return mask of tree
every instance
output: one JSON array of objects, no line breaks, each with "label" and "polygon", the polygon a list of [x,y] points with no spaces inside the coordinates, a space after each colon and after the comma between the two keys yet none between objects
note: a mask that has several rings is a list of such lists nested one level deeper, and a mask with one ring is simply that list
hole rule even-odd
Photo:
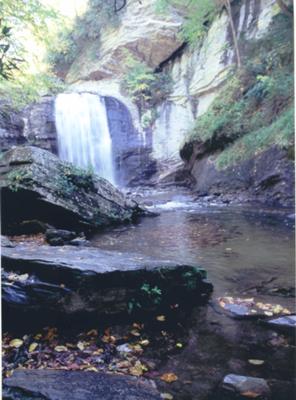
[{"label": "tree", "polygon": [[237,64],[238,68],[241,68],[241,60],[239,47],[238,42],[237,35],[234,24],[231,7],[231,0],[217,0],[220,1],[224,5],[227,11],[229,17],[231,30],[233,41],[234,46],[237,60]]},{"label": "tree", "polygon": [[23,58],[15,56],[13,51],[10,52],[12,44],[11,39],[12,34],[11,32],[11,28],[4,24],[0,18],[0,77],[8,80],[12,78],[14,71],[19,69],[19,64],[23,62]]}]

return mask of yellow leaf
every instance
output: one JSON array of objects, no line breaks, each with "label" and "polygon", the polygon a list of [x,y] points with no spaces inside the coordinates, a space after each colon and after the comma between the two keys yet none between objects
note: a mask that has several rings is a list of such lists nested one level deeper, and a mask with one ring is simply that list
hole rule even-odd
[{"label": "yellow leaf", "polygon": [[140,361],[137,361],[134,366],[129,369],[130,374],[134,376],[139,376],[143,375],[144,372],[148,370],[147,369]]},{"label": "yellow leaf", "polygon": [[99,355],[103,353],[104,351],[105,350],[98,348],[100,349],[98,349],[91,354],[95,355]]},{"label": "yellow leaf", "polygon": [[157,321],[164,322],[166,319],[167,318],[163,315],[158,316],[156,317]]},{"label": "yellow leaf", "polygon": [[14,340],[10,341],[9,346],[16,348],[18,348],[22,346],[23,344],[23,340],[19,339],[12,339]]},{"label": "yellow leaf", "polygon": [[86,348],[85,347],[84,342],[78,342],[77,344],[77,348],[82,351]]},{"label": "yellow leaf", "polygon": [[173,373],[167,373],[163,374],[160,378],[162,380],[166,382],[166,383],[170,383],[174,382],[178,380],[178,377]]},{"label": "yellow leaf", "polygon": [[138,343],[143,346],[148,346],[150,344],[149,340],[145,339],[147,340],[143,340]]},{"label": "yellow leaf", "polygon": [[61,352],[68,351],[67,347],[63,346],[57,346],[53,349],[57,352]]},{"label": "yellow leaf", "polygon": [[264,364],[264,360],[254,359],[249,359],[248,362],[253,365],[262,365]]},{"label": "yellow leaf", "polygon": [[93,367],[86,368],[85,371],[89,371],[98,372],[98,369],[97,368],[92,366]]},{"label": "yellow leaf", "polygon": [[35,340],[40,340],[42,338],[42,334],[38,333],[40,334],[36,334],[34,337]]},{"label": "yellow leaf", "polygon": [[173,396],[169,393],[161,393],[161,398],[165,400],[173,400]]},{"label": "yellow leaf", "polygon": [[132,330],[130,333],[134,336],[138,337],[139,335],[140,337],[140,333],[136,330]]},{"label": "yellow leaf", "polygon": [[90,330],[88,333],[87,331],[87,336],[98,336],[98,331],[95,329]]},{"label": "yellow leaf", "polygon": [[29,347],[29,351],[30,353],[35,351],[38,346],[38,343],[34,343],[36,342],[32,343]]}]

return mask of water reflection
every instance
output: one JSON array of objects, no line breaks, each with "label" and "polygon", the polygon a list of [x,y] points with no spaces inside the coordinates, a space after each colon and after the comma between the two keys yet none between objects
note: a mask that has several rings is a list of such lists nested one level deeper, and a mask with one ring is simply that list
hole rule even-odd
[{"label": "water reflection", "polygon": [[143,219],[138,225],[121,228],[115,228],[93,238],[93,244],[102,248],[137,253],[162,259],[200,265],[207,269],[209,277],[215,287],[215,293],[220,296],[229,293],[251,290],[253,286],[264,284],[272,278],[271,287],[289,287],[293,284],[294,268],[294,237],[293,230],[282,215],[273,214],[269,211],[257,211],[236,207],[207,207],[189,202],[173,201],[157,205],[157,209],[160,213],[159,217]]}]

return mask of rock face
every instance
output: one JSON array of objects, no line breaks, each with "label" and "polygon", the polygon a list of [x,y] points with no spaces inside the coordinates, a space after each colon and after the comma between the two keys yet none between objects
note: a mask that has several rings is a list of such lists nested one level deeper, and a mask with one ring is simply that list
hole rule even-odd
[{"label": "rock face", "polygon": [[[140,2],[136,0],[131,0],[124,10],[118,27],[104,30],[101,34],[100,40],[91,41],[85,45],[83,50],[78,59],[74,61],[66,77],[67,81],[71,83],[80,80],[98,80],[119,77],[124,73],[124,68],[127,49],[136,59],[144,61],[153,68],[156,68],[161,62],[169,57],[181,44],[178,34],[182,23],[182,18],[176,13],[167,16],[156,13],[156,0],[144,0]],[[95,56],[99,52],[100,57]],[[89,54],[94,56],[89,58]]]},{"label": "rock face", "polygon": [[20,145],[25,143],[26,139],[23,134],[24,122],[22,118],[22,113],[15,110],[11,106],[0,101],[0,151],[5,151],[15,145]]},{"label": "rock face", "polygon": [[[205,280],[206,272],[198,267],[179,264],[168,261],[160,261],[133,254],[105,251],[90,247],[83,247],[64,246],[60,247],[25,245],[19,245],[13,248],[7,247],[2,247],[3,285],[2,289],[3,301],[3,306],[6,311],[6,322],[14,324],[16,320],[31,319],[38,316],[36,320],[40,322],[44,316],[47,324],[51,321],[57,323],[66,316],[71,317],[85,317],[89,314],[109,316],[141,312],[141,314],[152,311],[170,310],[170,305],[178,303],[180,309],[203,302],[212,290],[212,285]],[[14,316],[9,321],[9,315]]]},{"label": "rock face", "polygon": [[189,173],[193,179],[192,186],[197,195],[210,195],[214,194],[223,199],[230,196],[240,202],[249,201],[258,201],[271,206],[278,206],[293,207],[294,201],[294,162],[287,157],[287,152],[276,147],[272,147],[255,157],[242,162],[232,167],[226,169],[220,170],[215,166],[215,153],[202,153],[198,143],[192,145],[192,147],[189,151],[190,157],[187,153],[186,167],[184,171],[184,177]]},{"label": "rock face", "polygon": [[86,230],[131,220],[141,212],[136,203],[126,199],[120,191],[103,179],[74,168],[69,164],[61,162],[56,156],[47,151],[34,147],[25,146],[11,149],[2,156],[0,169],[2,194],[2,232],[14,232],[22,221],[38,220],[44,223],[48,223],[58,228],[63,228],[75,230]]},{"label": "rock face", "polygon": [[42,371],[16,370],[11,378],[5,379],[4,383],[3,392],[3,400],[18,400],[16,399],[30,400],[33,398],[39,400],[69,400],[70,398],[74,400],[157,400],[161,400],[160,394],[156,389],[152,382],[144,379],[108,374],[89,372],[66,371],[44,370]]},{"label": "rock face", "polygon": [[56,130],[55,124],[54,109],[54,104],[55,98],[52,96],[43,96],[39,101],[32,104],[28,106],[23,110],[24,120],[25,125],[23,134],[26,138],[29,144],[34,144],[34,145],[50,151],[57,155],[58,152]]}]

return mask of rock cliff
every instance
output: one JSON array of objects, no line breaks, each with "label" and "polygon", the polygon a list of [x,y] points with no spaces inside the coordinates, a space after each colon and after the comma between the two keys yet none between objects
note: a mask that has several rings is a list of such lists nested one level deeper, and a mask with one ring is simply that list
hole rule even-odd
[{"label": "rock cliff", "polygon": [[[195,163],[192,158],[189,166],[185,158],[185,169],[189,174],[184,173],[184,158],[180,157],[180,152],[196,120],[207,112],[229,79],[235,65],[235,54],[229,19],[226,10],[221,10],[215,18],[203,40],[193,48],[183,41],[180,32],[185,19],[181,9],[170,8],[169,12],[162,14],[156,11],[156,1],[142,0],[131,0],[121,13],[118,24],[106,27],[101,31],[99,39],[86,40],[79,54],[64,74],[70,91],[91,92],[107,98],[108,117],[117,163],[124,166],[125,172],[122,177],[123,184],[157,183],[161,182],[174,183],[203,182],[204,165],[212,164],[207,157],[217,156],[216,150],[206,153],[204,161]],[[162,71],[171,77],[172,87],[169,95],[155,107],[155,119],[148,128],[143,125],[141,111],[122,88],[122,81],[127,72],[126,54],[132,55],[134,59],[144,63],[156,71]],[[255,42],[266,36],[274,17],[282,12],[276,0],[233,0],[232,5],[232,13],[237,36],[241,42],[241,54],[246,57],[244,43],[249,40]],[[50,98],[44,98],[41,103],[28,109],[26,114],[24,136],[29,142],[56,152],[55,129],[53,121],[52,104]],[[292,165],[282,151],[277,151],[280,158],[279,166],[285,164],[285,168],[291,170]],[[216,182],[208,180],[209,191],[216,191]],[[224,186],[225,193],[235,188],[228,184]],[[202,184],[198,183],[193,186],[199,192]],[[245,169],[252,163],[237,167]],[[280,181],[286,173],[281,173]]]}]

